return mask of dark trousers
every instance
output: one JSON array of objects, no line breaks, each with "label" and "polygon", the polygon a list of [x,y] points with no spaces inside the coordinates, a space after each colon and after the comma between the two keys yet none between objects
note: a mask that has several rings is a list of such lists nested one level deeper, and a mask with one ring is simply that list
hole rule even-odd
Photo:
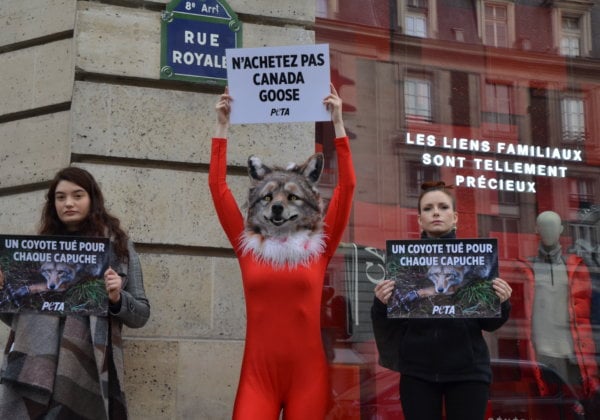
[{"label": "dark trousers", "polygon": [[467,381],[440,383],[426,381],[402,374],[400,382],[400,398],[404,415],[406,420],[441,420],[444,406],[445,404],[446,420],[484,420],[489,394],[489,384],[479,381]]}]

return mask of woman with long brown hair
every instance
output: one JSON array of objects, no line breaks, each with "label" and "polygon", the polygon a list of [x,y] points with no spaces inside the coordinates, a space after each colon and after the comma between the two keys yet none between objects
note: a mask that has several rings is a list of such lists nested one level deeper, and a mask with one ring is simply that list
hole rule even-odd
[{"label": "woman with long brown hair", "polygon": [[[64,316],[26,313],[16,314],[3,314],[1,318],[11,329],[0,376],[0,418],[12,418],[127,419],[123,378],[124,374],[121,330],[123,324],[131,328],[143,327],[149,318],[150,308],[144,289],[141,265],[132,243],[120,225],[120,221],[106,210],[102,192],[94,177],[86,170],[76,167],[67,167],[57,172],[48,190],[38,233],[45,235],[60,235],[106,237],[110,239],[109,266],[103,276],[109,302],[107,316],[87,316],[71,314]],[[0,286],[4,287],[4,276],[0,270]]]}]

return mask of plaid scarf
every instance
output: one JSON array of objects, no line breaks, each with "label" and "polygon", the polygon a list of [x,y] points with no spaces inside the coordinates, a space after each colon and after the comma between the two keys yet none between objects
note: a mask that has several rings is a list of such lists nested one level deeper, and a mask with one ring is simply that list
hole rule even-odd
[{"label": "plaid scarf", "polygon": [[81,316],[71,315],[64,317],[36,314],[21,314],[14,317],[1,374],[0,397],[0,418],[38,418],[42,413],[44,419],[77,417],[90,420],[127,419],[124,394],[121,389],[123,382],[123,358],[120,325],[110,317]]}]

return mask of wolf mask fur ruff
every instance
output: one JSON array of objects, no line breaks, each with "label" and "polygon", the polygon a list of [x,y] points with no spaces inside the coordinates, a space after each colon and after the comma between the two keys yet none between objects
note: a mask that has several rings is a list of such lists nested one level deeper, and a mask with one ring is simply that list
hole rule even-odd
[{"label": "wolf mask fur ruff", "polygon": [[260,260],[278,266],[303,264],[307,265],[314,256],[322,252],[324,248],[323,227],[323,206],[320,194],[316,186],[323,171],[324,159],[323,154],[317,152],[301,165],[292,163],[285,168],[265,166],[257,156],[250,156],[248,160],[248,171],[252,182],[248,197],[248,210],[245,229],[242,240],[244,253],[251,252]]}]

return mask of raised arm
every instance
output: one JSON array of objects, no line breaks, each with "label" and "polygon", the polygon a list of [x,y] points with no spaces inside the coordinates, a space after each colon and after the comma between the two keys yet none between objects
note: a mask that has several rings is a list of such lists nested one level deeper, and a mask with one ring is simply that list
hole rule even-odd
[{"label": "raised arm", "polygon": [[231,106],[232,98],[229,94],[227,86],[224,92],[220,97],[215,107],[217,118],[215,132],[215,138],[222,138],[226,140],[230,121]]},{"label": "raised arm", "polygon": [[336,138],[341,138],[347,136],[344,125],[343,121],[342,112],[342,101],[332,83],[330,86],[330,94],[325,98],[323,102],[331,114],[332,122],[334,126],[335,134]]},{"label": "raised arm", "polygon": [[338,184],[334,190],[325,218],[325,232],[327,236],[327,245],[326,254],[331,258],[335,252],[348,222],[352,205],[353,195],[356,183],[356,179],[352,159],[349,143],[344,126],[342,116],[342,101],[332,84],[331,87],[331,93],[324,99],[324,103],[331,112],[333,122],[336,136],[335,142],[338,164]]},{"label": "raised arm", "polygon": [[226,87],[225,93],[220,96],[215,108],[217,116],[215,135],[212,141],[210,166],[209,173],[209,186],[217,214],[220,222],[229,240],[237,253],[237,247],[240,235],[244,228],[244,223],[243,218],[236,201],[226,182],[226,175],[227,167],[226,163],[227,149],[227,142],[226,138],[228,130],[232,99]]}]

